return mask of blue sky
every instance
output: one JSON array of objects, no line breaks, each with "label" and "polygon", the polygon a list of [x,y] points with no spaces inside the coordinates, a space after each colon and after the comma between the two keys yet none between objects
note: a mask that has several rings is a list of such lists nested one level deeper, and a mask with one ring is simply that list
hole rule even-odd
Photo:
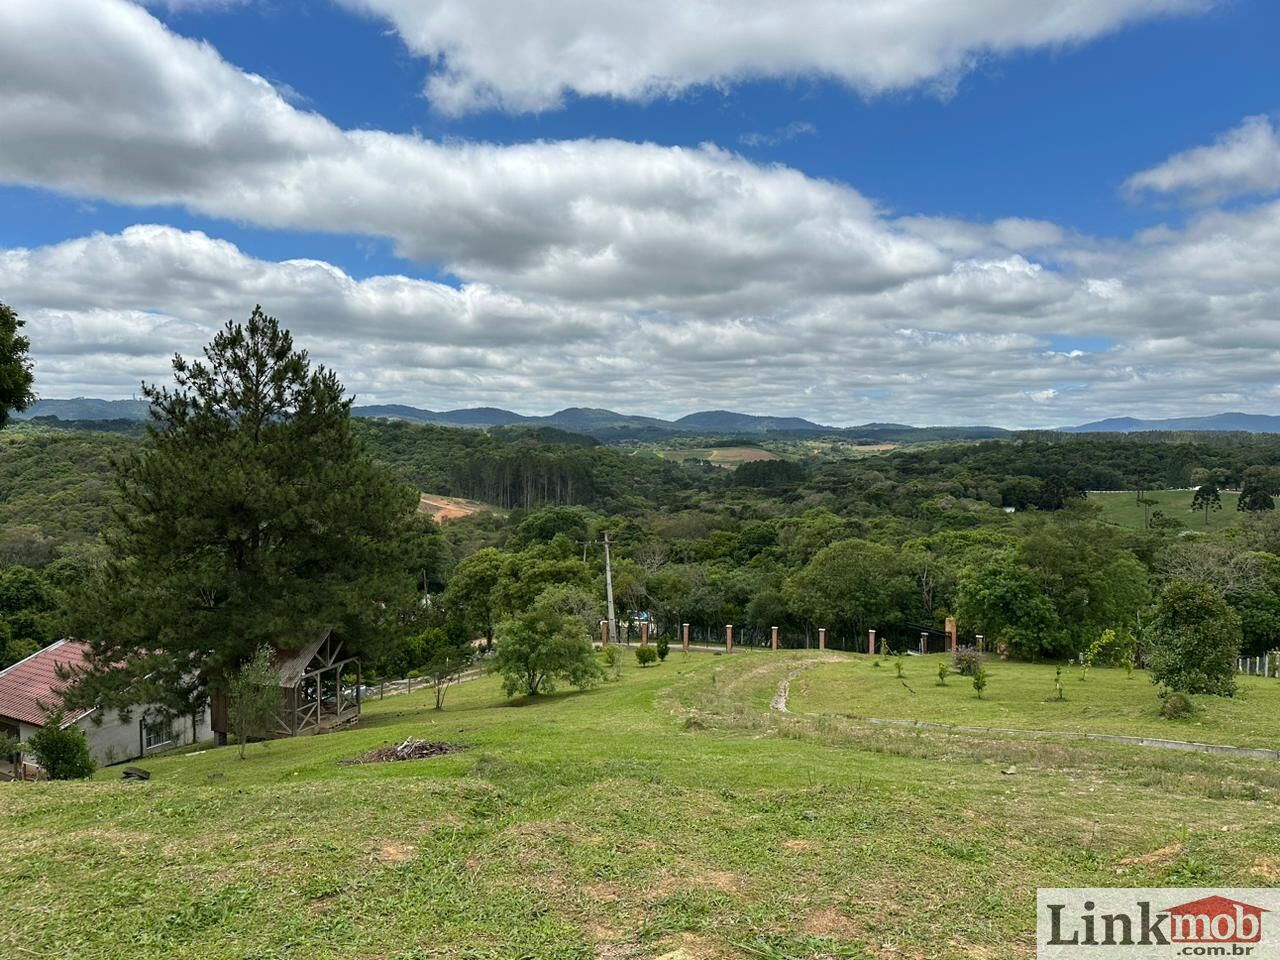
[{"label": "blue sky", "polygon": [[[674,415],[707,405],[797,414],[837,422],[983,420],[1023,426],[1108,415],[1200,413],[1210,407],[1272,412],[1280,389],[1269,369],[1275,274],[1244,266],[1226,290],[1210,244],[1257,251],[1272,235],[1274,117],[1280,108],[1280,7],[1260,0],[1034,0],[1040,14],[1011,13],[1009,31],[911,0],[915,20],[885,35],[898,60],[877,61],[877,51],[855,49],[867,25],[831,23],[852,38],[848,59],[799,30],[760,55],[757,36],[727,30],[725,43],[671,38],[675,52],[588,23],[570,50],[584,50],[581,65],[554,46],[583,17],[571,0],[546,5],[547,38],[523,20],[522,5],[483,0],[487,23],[396,0],[153,4],[105,0],[87,17],[86,0],[17,1],[0,22],[29,65],[42,66],[40,40],[64,32],[46,55],[93,58],[82,85],[0,69],[0,94],[86,110],[52,133],[26,112],[0,147],[0,290],[30,321],[45,396],[130,394],[129,377],[163,378],[162,356],[195,350],[223,304],[289,291],[268,306],[301,333],[366,397],[435,407],[497,404],[540,413],[571,402]],[[313,144],[344,131],[370,131],[396,138],[342,162],[353,185],[347,217],[312,207],[339,204],[348,180],[304,181]],[[319,261],[346,276],[348,313],[314,322],[285,262]],[[125,278],[100,304],[61,291],[51,270],[96,261],[99,279]],[[530,147],[607,139],[661,150],[526,161]],[[210,259],[201,244],[220,244],[231,274],[184,284],[174,258]],[[398,191],[441,193],[424,201],[426,221],[373,207]],[[260,172],[226,155],[239,148],[252,156],[271,119],[287,112]],[[437,146],[453,159],[396,160],[393,175],[383,147]],[[1219,309],[1235,333],[1200,340],[1194,317]],[[276,210],[270,183],[315,194]],[[269,80],[279,95],[263,105],[243,77]],[[191,69],[185,40],[203,41],[210,62]],[[415,281],[379,308],[387,276]],[[745,199],[778,201],[763,224]],[[149,289],[133,273],[150,263],[157,272]],[[332,125],[315,136],[301,129],[315,116]],[[609,50],[641,75],[613,71]],[[609,186],[609,163],[627,185],[616,193]]]}]

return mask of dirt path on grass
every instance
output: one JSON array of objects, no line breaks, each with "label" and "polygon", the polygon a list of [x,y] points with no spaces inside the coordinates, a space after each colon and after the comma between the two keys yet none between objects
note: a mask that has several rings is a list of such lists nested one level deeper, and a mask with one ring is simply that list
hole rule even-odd
[{"label": "dirt path on grass", "polygon": [[779,684],[770,706],[772,710],[782,713],[789,713],[788,703],[790,683],[803,673],[823,663],[835,662],[838,658],[829,656],[806,661],[790,672]]}]

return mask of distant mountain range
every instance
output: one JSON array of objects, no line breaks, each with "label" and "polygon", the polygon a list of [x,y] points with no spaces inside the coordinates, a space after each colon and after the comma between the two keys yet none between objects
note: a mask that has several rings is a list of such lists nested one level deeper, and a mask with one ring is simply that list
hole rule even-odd
[{"label": "distant mountain range", "polygon": [[[571,407],[547,416],[528,416],[494,406],[438,411],[397,404],[354,406],[354,416],[479,429],[515,426],[550,427],[591,436],[601,440],[656,439],[678,435],[731,435],[748,437],[764,435],[821,435],[889,442],[917,442],[927,440],[1000,438],[1012,432],[991,426],[957,426],[917,427],[894,423],[871,423],[843,428],[824,425],[802,418],[758,416],[722,410],[695,412],[672,421],[659,418],[624,414],[606,409]],[[1150,420],[1122,417],[1058,428],[1063,433],[1118,433],[1159,431],[1280,433],[1280,416],[1237,413],[1224,413],[1210,416]],[[90,398],[40,400],[18,418],[54,417],[67,421],[144,420],[149,406],[144,400],[106,400]]]},{"label": "distant mountain range", "polygon": [[[571,407],[547,416],[526,416],[503,408],[484,407],[437,411],[397,404],[353,406],[354,416],[479,429],[511,426],[552,427],[605,440],[654,439],[679,435],[733,435],[737,436],[788,435],[835,436],[872,441],[897,442],[950,439],[983,439],[1007,436],[1008,430],[988,426],[921,427],[890,423],[874,423],[844,428],[822,425],[802,418],[757,416],[721,410],[696,412],[672,421],[659,418],[624,414],[606,409]],[[147,418],[148,406],[144,400],[41,399],[18,418],[55,417],[63,421],[138,420]]]},{"label": "distant mountain range", "polygon": [[1112,418],[1076,426],[1059,428],[1061,431],[1075,433],[1101,433],[1161,431],[1168,432],[1231,432],[1280,433],[1280,416],[1237,413],[1223,413],[1209,416],[1148,420],[1127,417]]}]

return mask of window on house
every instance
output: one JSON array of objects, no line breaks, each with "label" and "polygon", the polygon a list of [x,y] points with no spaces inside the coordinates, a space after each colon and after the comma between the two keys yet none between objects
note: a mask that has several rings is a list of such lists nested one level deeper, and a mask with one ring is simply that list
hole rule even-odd
[{"label": "window on house", "polygon": [[147,722],[144,728],[144,748],[149,751],[169,744],[173,742],[173,726],[171,718],[164,720],[156,720]]}]

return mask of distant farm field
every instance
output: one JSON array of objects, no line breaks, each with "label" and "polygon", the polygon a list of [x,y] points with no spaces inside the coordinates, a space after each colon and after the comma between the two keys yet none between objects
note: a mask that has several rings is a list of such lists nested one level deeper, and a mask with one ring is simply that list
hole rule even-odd
[{"label": "distant farm field", "polygon": [[664,448],[658,451],[663,458],[674,460],[706,460],[716,465],[728,468],[734,468],[743,463],[779,459],[778,455],[759,447],[740,446],[740,447],[694,448]]},{"label": "distant farm field", "polygon": [[[1150,511],[1162,511],[1166,517],[1176,519],[1186,529],[1216,531],[1238,524],[1240,515],[1237,511],[1238,492],[1222,491],[1222,510],[1209,512],[1207,525],[1203,512],[1191,513],[1190,508],[1194,490],[1162,490],[1147,492],[1146,498],[1155,502]],[[1119,492],[1092,492],[1088,494],[1088,501],[1102,507],[1102,520],[1135,529],[1143,529],[1145,513],[1143,505],[1137,502],[1137,493],[1133,491]]]}]

